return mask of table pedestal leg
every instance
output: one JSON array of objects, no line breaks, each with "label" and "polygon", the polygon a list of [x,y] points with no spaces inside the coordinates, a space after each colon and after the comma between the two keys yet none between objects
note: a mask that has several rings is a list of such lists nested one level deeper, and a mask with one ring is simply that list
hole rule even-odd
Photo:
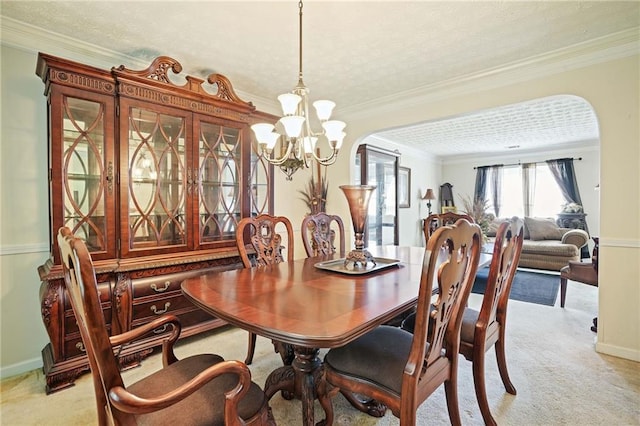
[{"label": "table pedestal leg", "polygon": [[264,388],[268,400],[279,391],[284,391],[288,393],[292,393],[302,401],[303,426],[314,426],[314,400],[318,398],[325,412],[326,418],[317,424],[331,426],[333,421],[333,413],[330,399],[326,392],[326,387],[322,383],[323,378],[321,361],[318,356],[319,349],[294,346],[295,358],[291,366],[284,366],[275,370],[267,377]]}]

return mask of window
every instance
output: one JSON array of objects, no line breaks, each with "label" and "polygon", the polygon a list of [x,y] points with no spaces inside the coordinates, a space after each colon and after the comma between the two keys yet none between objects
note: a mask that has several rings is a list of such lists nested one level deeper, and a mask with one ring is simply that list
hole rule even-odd
[{"label": "window", "polygon": [[562,207],[565,203],[565,199],[554,177],[546,164],[541,164],[536,167],[536,173],[533,210],[531,215],[535,217],[555,217],[558,213],[562,211]]},{"label": "window", "polygon": [[[535,177],[530,184],[534,188],[529,188],[529,192],[533,194],[533,205],[529,216],[538,217],[554,217],[560,212],[565,201],[560,189],[551,172],[546,164],[540,162],[535,169]],[[499,208],[499,217],[525,216],[523,191],[522,166],[506,166],[502,168],[501,194]],[[494,193],[488,188],[487,192],[488,212],[495,215],[494,200]],[[493,179],[492,174],[497,171],[493,169],[488,172],[487,178],[489,182]]]}]

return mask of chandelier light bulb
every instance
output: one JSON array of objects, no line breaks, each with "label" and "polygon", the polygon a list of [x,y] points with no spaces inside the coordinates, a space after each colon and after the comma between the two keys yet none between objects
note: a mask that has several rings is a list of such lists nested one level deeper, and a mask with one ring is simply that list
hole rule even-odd
[{"label": "chandelier light bulb", "polygon": [[304,137],[303,140],[303,144],[304,150],[306,154],[312,154],[315,149],[316,143],[318,138],[316,137]]},{"label": "chandelier light bulb", "polygon": [[333,101],[327,100],[318,100],[313,103],[314,108],[315,106],[317,116],[319,120],[324,121],[328,120],[331,116],[333,109],[336,105]]},{"label": "chandelier light bulb", "polygon": [[340,149],[342,145],[344,138],[346,135],[346,133],[345,132],[341,132],[335,142],[336,142],[335,147],[336,151]]},{"label": "chandelier light bulb", "polygon": [[287,93],[279,96],[278,95],[278,99],[281,105],[284,116],[288,116],[295,115],[297,108],[299,104],[302,99],[301,96],[291,93]]},{"label": "chandelier light bulb", "polygon": [[280,136],[278,133],[272,132],[268,134],[267,133],[265,143],[266,145],[266,149],[270,152],[272,151],[276,144]]},{"label": "chandelier light bulb", "polygon": [[285,129],[286,135],[290,138],[296,138],[300,136],[305,119],[303,116],[285,116],[280,119],[280,123],[281,122]]},{"label": "chandelier light bulb", "polygon": [[251,128],[253,131],[259,144],[267,144],[269,140],[269,135],[274,131],[275,127],[274,125],[267,123],[259,123],[251,126]]},{"label": "chandelier light bulb", "polygon": [[346,125],[344,122],[336,120],[331,120],[322,123],[322,126],[325,131],[325,135],[329,141],[336,141],[342,137],[343,131]]}]

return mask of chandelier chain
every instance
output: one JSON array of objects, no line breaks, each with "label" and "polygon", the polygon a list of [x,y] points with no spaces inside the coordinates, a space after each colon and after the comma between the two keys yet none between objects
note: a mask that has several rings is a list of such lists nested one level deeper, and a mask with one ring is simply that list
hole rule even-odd
[{"label": "chandelier chain", "polygon": [[[345,122],[330,119],[335,103],[328,100],[320,100],[313,102],[321,128],[320,131],[313,131],[310,120],[308,90],[303,81],[303,1],[299,0],[298,4],[299,10],[299,64],[298,83],[290,93],[283,94],[278,97],[282,107],[283,115],[275,124],[265,123],[258,123],[251,126],[259,146],[260,158],[265,161],[279,167],[285,174],[288,180],[292,180],[292,175],[300,168],[310,168],[313,161],[321,165],[327,166],[335,163],[345,135],[344,129]],[[324,140],[330,149],[329,153],[323,156],[316,144],[319,140]],[[274,150],[279,143],[279,151]]]}]

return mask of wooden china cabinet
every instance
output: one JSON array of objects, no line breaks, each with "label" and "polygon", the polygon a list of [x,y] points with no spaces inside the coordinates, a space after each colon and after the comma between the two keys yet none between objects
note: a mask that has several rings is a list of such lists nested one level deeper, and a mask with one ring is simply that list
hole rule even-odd
[{"label": "wooden china cabinet", "polygon": [[[36,74],[43,79],[48,104],[51,258],[38,269],[41,280],[40,296],[42,316],[50,341],[42,351],[47,394],[71,386],[78,375],[90,370],[71,307],[66,296],[55,235],[60,227],[66,226],[86,241],[94,261],[105,319],[111,333],[116,334],[148,322],[158,315],[169,313],[177,315],[183,323],[182,338],[224,325],[222,321],[212,317],[195,307],[182,296],[180,284],[184,278],[208,270],[219,270],[242,267],[235,243],[235,228],[241,218],[273,211],[273,200],[271,184],[272,166],[260,159],[255,151],[249,126],[255,122],[276,119],[237,97],[227,77],[215,73],[208,77],[209,89],[205,90],[203,80],[188,75],[183,86],[170,80],[169,70],[180,74],[182,65],[168,57],[158,57],[146,70],[134,71],[122,66],[104,70],[39,53]],[[135,366],[151,352],[165,330],[161,330],[120,350],[119,357],[123,367]]]}]

